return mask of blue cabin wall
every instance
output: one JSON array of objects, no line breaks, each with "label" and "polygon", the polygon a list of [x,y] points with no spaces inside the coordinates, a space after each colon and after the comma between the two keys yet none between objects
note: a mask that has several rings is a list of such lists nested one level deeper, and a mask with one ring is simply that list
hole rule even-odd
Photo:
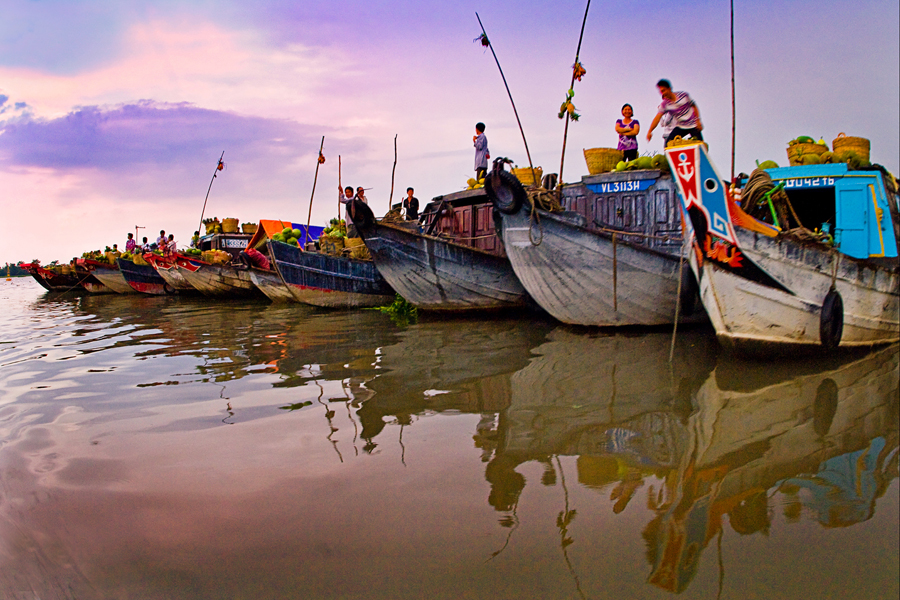
[{"label": "blue cabin wall", "polygon": [[769,169],[768,172],[775,182],[786,181],[786,190],[818,188],[835,190],[835,244],[843,254],[856,258],[865,259],[871,257],[897,257],[898,253],[886,191],[879,171],[848,170],[846,164],[826,164]]}]

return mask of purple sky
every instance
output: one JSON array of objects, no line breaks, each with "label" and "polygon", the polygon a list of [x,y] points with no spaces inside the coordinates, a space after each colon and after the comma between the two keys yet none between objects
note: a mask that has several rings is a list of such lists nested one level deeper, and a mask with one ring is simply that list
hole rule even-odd
[{"label": "purple sky", "polygon": [[[0,193],[4,216],[0,260],[62,260],[124,239],[139,224],[148,235],[165,228],[184,244],[195,229],[216,161],[223,150],[227,168],[214,183],[206,214],[254,222],[262,218],[306,220],[321,137],[327,162],[319,169],[312,224],[323,224],[337,213],[338,154],[342,160],[342,183],[367,187],[377,214],[388,209],[395,134],[398,148],[394,202],[412,185],[421,201],[462,188],[472,173],[474,122],[485,121],[492,155],[527,163],[518,129],[492,56],[472,40],[481,32],[474,13],[481,15],[515,98],[535,164],[550,173],[559,170],[563,123],[555,115],[567,89],[585,2],[525,3],[496,0],[490,3],[417,1],[300,3],[284,0],[256,2],[90,2],[5,0],[0,28]],[[829,1],[736,2],[737,170],[750,171],[756,159],[786,163],[785,142],[801,134],[830,141],[840,132],[872,139],[872,160],[900,172],[900,9],[896,0],[853,3]],[[694,97],[700,108],[713,159],[723,174],[730,172],[731,116],[728,2],[679,2],[664,0],[643,6],[593,2],[580,55],[589,73],[574,89],[582,120],[570,126],[564,179],[572,182],[587,173],[581,149],[616,144],[613,126],[623,102],[631,103],[646,131],[660,102],[654,84],[664,76]],[[661,150],[658,134],[649,144],[641,134],[640,152]]]}]

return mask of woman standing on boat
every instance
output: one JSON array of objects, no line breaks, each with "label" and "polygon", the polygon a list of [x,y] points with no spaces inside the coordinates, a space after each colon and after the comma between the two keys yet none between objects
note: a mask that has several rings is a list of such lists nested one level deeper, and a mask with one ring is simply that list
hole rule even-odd
[{"label": "woman standing on boat", "polygon": [[638,120],[632,118],[634,113],[631,105],[626,103],[621,110],[623,118],[616,121],[615,129],[619,136],[619,140],[617,149],[623,151],[624,155],[624,160],[628,161],[636,159],[638,154],[638,147],[637,136],[640,131],[640,125]]}]

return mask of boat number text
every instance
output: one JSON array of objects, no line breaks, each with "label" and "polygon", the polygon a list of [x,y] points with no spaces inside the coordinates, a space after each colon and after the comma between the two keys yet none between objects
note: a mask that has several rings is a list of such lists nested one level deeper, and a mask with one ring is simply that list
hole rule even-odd
[{"label": "boat number text", "polygon": [[835,178],[831,177],[820,177],[818,178],[808,178],[788,179],[784,181],[786,189],[815,188],[816,187],[834,187],[835,183]]},{"label": "boat number text", "polygon": [[246,244],[246,240],[234,239],[227,239],[223,241],[224,247],[231,248],[243,248]]},{"label": "boat number text", "polygon": [[601,183],[588,185],[589,189],[596,193],[604,194],[622,192],[644,191],[650,188],[655,183],[655,179],[645,179],[641,180],[624,181]]}]

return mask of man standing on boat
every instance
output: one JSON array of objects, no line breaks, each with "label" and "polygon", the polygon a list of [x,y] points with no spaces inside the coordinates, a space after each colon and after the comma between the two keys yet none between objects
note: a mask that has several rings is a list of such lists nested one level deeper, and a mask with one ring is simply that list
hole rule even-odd
[{"label": "man standing on boat", "polygon": [[160,235],[156,241],[157,248],[161,250],[164,249],[168,241],[164,230],[160,230]]},{"label": "man standing on boat", "polygon": [[651,125],[647,134],[647,141],[651,140],[653,131],[658,125],[664,114],[671,115],[673,128],[664,141],[664,146],[676,136],[684,137],[689,134],[695,140],[703,140],[702,133],[703,126],[695,103],[685,91],[673,92],[669,80],[662,79],[657,82],[657,86],[662,98],[662,102],[659,106],[658,112]]},{"label": "man standing on boat", "polygon": [[490,157],[487,138],[484,134],[485,124],[480,122],[475,125],[476,134],[473,138],[474,146],[476,151],[475,158],[475,162],[476,180],[480,181],[486,175],[488,160]]},{"label": "man standing on boat", "polygon": [[402,206],[406,213],[406,220],[414,221],[418,220],[419,201],[414,196],[414,188],[410,187],[407,190],[407,197],[403,199]]}]

